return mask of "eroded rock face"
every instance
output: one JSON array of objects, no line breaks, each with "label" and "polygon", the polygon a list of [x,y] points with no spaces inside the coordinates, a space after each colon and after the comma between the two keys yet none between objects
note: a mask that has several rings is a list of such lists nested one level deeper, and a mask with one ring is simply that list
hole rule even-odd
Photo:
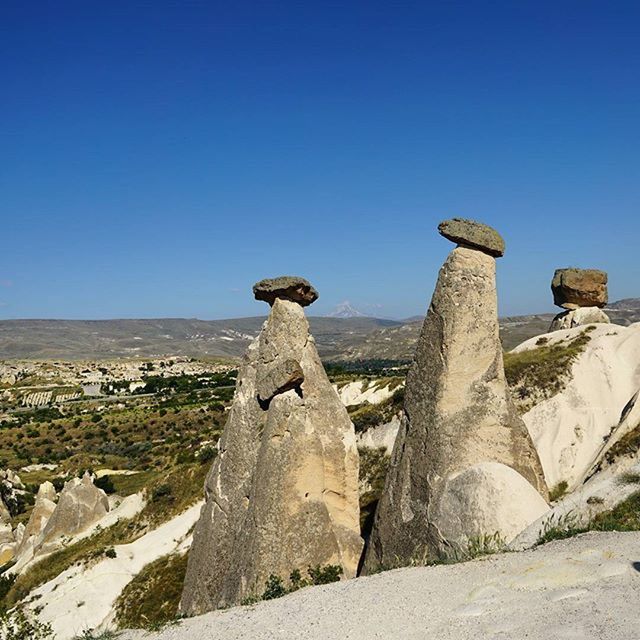
[{"label": "eroded rock face", "polygon": [[537,490],[521,475],[506,465],[494,462],[484,462],[467,468],[462,472],[447,479],[435,519],[440,523],[440,533],[447,541],[453,541],[460,547],[467,545],[469,540],[482,540],[484,536],[499,533],[498,539],[490,541],[497,546],[511,541],[529,525],[549,511],[549,506]]},{"label": "eroded rock face", "polygon": [[[61,492],[55,509],[48,520],[42,532],[41,544],[44,545],[63,536],[71,536],[85,530],[109,512],[109,506],[107,496],[103,491],[94,485],[90,475],[86,472],[82,479],[75,478],[67,482]],[[50,492],[49,488],[41,489],[43,493],[43,504]]]},{"label": "eroded rock face", "polygon": [[36,538],[40,536],[56,507],[56,494],[55,489],[51,482],[46,482],[40,485],[34,506],[22,537],[24,544],[32,537]]},{"label": "eroded rock face", "polygon": [[[540,462],[529,435],[511,400],[505,378],[502,352],[498,332],[495,260],[485,253],[470,248],[458,247],[452,251],[442,268],[406,383],[404,415],[394,448],[384,493],[380,501],[365,561],[365,572],[448,555],[464,546],[478,531],[478,525],[495,503],[514,500],[499,474],[474,475],[485,487],[479,492],[469,483],[469,492],[455,478],[469,478],[470,470],[480,464],[495,463],[509,468],[522,478],[520,486],[532,485],[532,491],[546,497],[547,491]],[[484,534],[508,537],[512,532],[512,523],[498,517]],[[456,486],[458,503],[467,505],[467,510],[459,511],[445,508],[451,501],[451,486]],[[521,519],[517,526],[527,526]]]},{"label": "eroded rock face", "polygon": [[609,324],[611,321],[607,314],[601,309],[597,307],[581,307],[581,308],[564,311],[556,316],[550,325],[549,332],[573,328],[578,326],[582,326],[592,324]]},{"label": "eroded rock face", "polygon": [[[627,412],[635,403],[635,395],[640,388],[640,323],[626,327],[613,324],[599,324],[587,329],[579,327],[545,335],[545,345],[563,347],[579,339],[588,339],[583,351],[576,356],[562,382],[562,389],[538,402],[522,416],[539,454],[548,486],[555,489],[563,482],[571,492],[581,485],[592,466],[599,459],[610,443],[614,443],[627,425]],[[533,355],[538,347],[539,336],[526,341],[515,349],[515,353],[531,351]],[[639,424],[631,422],[632,429]]]},{"label": "eroded rock face", "polygon": [[15,538],[10,523],[0,523],[0,566],[1,566],[9,562],[14,558],[15,552]]},{"label": "eroded rock face", "polygon": [[9,521],[11,516],[1,496],[0,499],[0,524],[5,523]]},{"label": "eroded rock face", "polygon": [[47,481],[40,485],[33,509],[26,526],[23,526],[21,531],[16,534],[16,554],[17,566],[20,567],[27,563],[33,558],[42,542],[42,535],[45,528],[56,508],[56,493],[55,489],[51,483]]},{"label": "eroded rock face", "polygon": [[248,349],[238,377],[235,397],[220,445],[220,451],[205,483],[206,502],[194,533],[181,604],[182,613],[197,614],[217,608],[239,604],[245,597],[262,594],[269,575],[278,575],[286,582],[295,568],[304,574],[309,566],[341,565],[345,578],[355,575],[362,547],[359,530],[358,479],[358,455],[353,427],[346,411],[326,376],[301,305],[288,299],[277,298],[260,335]]},{"label": "eroded rock face", "polygon": [[274,396],[285,392],[291,389],[296,389],[300,392],[300,388],[304,379],[304,373],[298,361],[294,359],[289,359],[277,362],[274,366],[270,367],[264,375],[258,382],[257,387],[259,401],[264,404],[269,403]]},{"label": "eroded rock face", "polygon": [[580,269],[569,268],[556,270],[551,285],[555,305],[568,309],[576,309],[580,307],[602,307],[606,306],[608,299],[607,283],[608,279],[606,272],[593,269]]},{"label": "eroded rock face", "polygon": [[16,514],[20,502],[25,493],[25,487],[16,473],[9,469],[5,470],[0,469],[0,523],[5,523],[9,521],[12,515]]},{"label": "eroded rock face", "polygon": [[284,299],[296,302],[302,306],[307,306],[313,303],[318,297],[318,293],[315,289],[306,279],[295,276],[283,276],[271,279],[265,279],[255,284],[253,290],[255,299],[267,302],[272,307],[276,299]]},{"label": "eroded rock face", "polygon": [[500,257],[504,255],[505,247],[504,240],[496,230],[484,224],[471,220],[459,218],[454,218],[440,223],[438,229],[441,235],[455,243],[460,245],[477,249],[495,257]]}]

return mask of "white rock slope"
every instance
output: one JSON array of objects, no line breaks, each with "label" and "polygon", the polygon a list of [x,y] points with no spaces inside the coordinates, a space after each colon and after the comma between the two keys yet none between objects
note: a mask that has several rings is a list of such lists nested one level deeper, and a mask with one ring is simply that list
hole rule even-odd
[{"label": "white rock slope", "polygon": [[353,406],[365,403],[374,404],[378,404],[391,397],[398,387],[390,384],[383,384],[379,381],[356,380],[348,383],[342,386],[336,384],[332,385],[336,391],[342,403],[347,407]]},{"label": "white rock slope", "polygon": [[115,546],[116,558],[105,558],[87,568],[76,564],[32,592],[33,606],[41,608],[38,619],[51,624],[56,640],[67,640],[80,635],[87,629],[109,629],[114,623],[114,604],[124,587],[149,563],[180,548],[187,548],[189,533],[197,520],[202,506],[200,502],[132,543]]},{"label": "white rock slope", "polygon": [[[573,363],[570,376],[562,392],[538,404],[523,416],[539,455],[548,485],[552,488],[565,480],[570,490],[580,484],[611,436],[623,419],[624,412],[640,388],[640,323],[628,327],[600,324],[589,332],[590,340],[584,351]],[[584,326],[560,331],[547,335],[547,345],[574,338],[584,331]],[[536,348],[539,337],[535,337],[516,347],[514,353]]]}]

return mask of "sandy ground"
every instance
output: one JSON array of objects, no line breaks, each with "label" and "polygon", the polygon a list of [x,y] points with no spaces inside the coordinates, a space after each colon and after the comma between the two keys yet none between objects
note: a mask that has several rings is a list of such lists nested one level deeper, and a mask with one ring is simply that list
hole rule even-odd
[{"label": "sandy ground", "polygon": [[278,600],[213,613],[183,621],[158,633],[126,632],[121,640],[277,640],[369,640],[373,639],[432,640],[630,640],[640,639],[640,533],[590,533],[569,540],[559,541],[525,552],[501,554],[463,564],[398,570],[321,587],[308,588]]}]

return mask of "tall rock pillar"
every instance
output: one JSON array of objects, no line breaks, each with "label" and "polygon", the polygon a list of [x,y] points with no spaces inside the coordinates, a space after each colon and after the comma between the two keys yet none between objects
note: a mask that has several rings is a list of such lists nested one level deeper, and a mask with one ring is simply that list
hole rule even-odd
[{"label": "tall rock pillar", "polygon": [[292,571],[299,570],[304,574],[309,566],[340,565],[344,577],[354,577],[363,546],[359,530],[358,455],[353,426],[322,366],[302,308],[317,299],[317,293],[305,279],[284,277],[258,282],[254,287],[254,296],[271,304],[271,313],[257,339],[249,347],[238,376],[234,401],[220,444],[220,450],[205,483],[206,502],[195,530],[181,603],[181,611],[191,615],[239,603],[245,598],[261,594],[270,575],[277,575],[287,582]]},{"label": "tall rock pillar", "polygon": [[539,459],[527,430],[511,401],[506,381],[498,326],[495,258],[504,254],[504,241],[494,229],[471,221],[455,219],[440,224],[440,233],[458,244],[442,267],[406,383],[404,415],[393,452],[384,492],[378,506],[364,565],[364,573],[378,569],[454,556],[466,550],[475,537],[495,534],[508,541],[545,511],[547,491]]}]

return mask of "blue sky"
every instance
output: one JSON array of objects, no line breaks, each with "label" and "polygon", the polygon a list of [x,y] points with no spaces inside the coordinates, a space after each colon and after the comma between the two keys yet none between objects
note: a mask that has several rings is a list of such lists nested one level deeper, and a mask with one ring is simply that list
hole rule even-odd
[{"label": "blue sky", "polygon": [[453,245],[436,234],[437,222],[453,215],[477,218],[494,226],[507,238],[507,254],[499,263],[500,312],[512,314],[552,310],[549,282],[556,266],[602,267],[610,273],[610,298],[640,297],[640,39],[638,2],[508,1],[502,2],[79,2],[3,2],[0,8],[0,239],[0,318],[231,317],[265,313],[265,304],[252,301],[251,284],[264,277],[293,273],[308,277],[321,293],[311,312],[323,315],[344,299],[371,316],[406,317],[426,311],[440,265]]}]

